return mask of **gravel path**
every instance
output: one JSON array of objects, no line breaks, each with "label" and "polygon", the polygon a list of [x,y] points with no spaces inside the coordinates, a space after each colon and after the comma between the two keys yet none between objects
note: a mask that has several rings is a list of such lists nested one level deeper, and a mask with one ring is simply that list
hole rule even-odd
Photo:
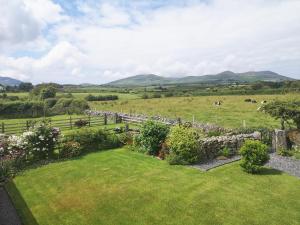
[{"label": "gravel path", "polygon": [[6,191],[3,187],[0,187],[0,225],[20,225],[22,224],[12,203]]},{"label": "gravel path", "polygon": [[300,177],[300,160],[297,160],[290,157],[286,157],[280,156],[275,153],[271,153],[269,162],[264,166],[266,166],[282,171],[294,176]]},{"label": "gravel path", "polygon": [[[297,160],[290,157],[286,157],[280,156],[275,153],[271,153],[269,162],[265,164],[265,166],[282,171],[294,176],[300,177],[300,160]],[[230,163],[236,161],[240,160],[242,158],[239,156],[234,156],[234,157],[227,159],[224,160],[216,159],[203,163],[192,165],[192,167],[199,169],[203,171],[207,171],[214,168]]]},{"label": "gravel path", "polygon": [[234,156],[228,159],[222,159],[224,160],[218,159],[214,159],[208,162],[203,163],[199,164],[192,165],[192,167],[197,168],[204,171],[207,171],[213,168],[221,166],[232,162],[240,160],[242,158],[239,156]]}]

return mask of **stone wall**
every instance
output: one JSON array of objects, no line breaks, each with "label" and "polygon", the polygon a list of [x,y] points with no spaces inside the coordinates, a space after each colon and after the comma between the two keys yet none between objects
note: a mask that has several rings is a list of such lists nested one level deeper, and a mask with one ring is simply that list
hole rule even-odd
[{"label": "stone wall", "polygon": [[248,139],[257,140],[261,140],[261,133],[259,132],[255,132],[251,134],[243,134],[227,136],[219,136],[202,139],[201,138],[201,143],[203,151],[205,154],[205,160],[210,160],[217,157],[223,149],[227,147],[232,155],[237,154],[244,141]]},{"label": "stone wall", "polygon": [[129,122],[133,122],[133,121],[141,123],[147,120],[153,120],[161,122],[171,126],[173,125],[182,124],[187,122],[191,124],[194,128],[200,129],[205,132],[207,133],[212,131],[223,132],[229,132],[230,130],[224,128],[214,124],[197,122],[186,121],[179,118],[168,118],[161,116],[158,115],[154,116],[150,116],[142,114],[135,114],[121,113],[119,112],[103,111],[87,110],[84,112],[86,115],[95,116],[103,116],[105,115],[111,117],[120,117],[122,121]]}]

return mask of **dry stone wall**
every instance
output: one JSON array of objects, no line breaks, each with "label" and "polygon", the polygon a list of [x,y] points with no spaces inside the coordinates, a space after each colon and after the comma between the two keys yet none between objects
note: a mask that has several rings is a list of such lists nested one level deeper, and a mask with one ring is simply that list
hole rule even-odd
[{"label": "dry stone wall", "polygon": [[202,139],[201,138],[202,151],[204,154],[204,160],[210,160],[217,157],[224,148],[228,148],[229,149],[231,154],[233,155],[237,154],[240,148],[243,144],[245,140],[249,139],[256,140],[261,140],[261,133],[259,132],[255,132],[251,134],[244,134],[225,136],[219,136]]},{"label": "dry stone wall", "polygon": [[95,116],[103,116],[105,115],[111,117],[118,117],[126,122],[127,121],[133,121],[142,122],[150,119],[152,120],[159,121],[168,125],[173,125],[187,123],[185,122],[191,123],[191,125],[195,128],[201,129],[202,130],[207,133],[211,131],[224,132],[228,132],[231,130],[228,130],[223,127],[218,126],[218,125],[207,123],[193,122],[182,120],[179,118],[175,119],[163,117],[158,115],[154,116],[150,116],[141,114],[130,114],[117,112],[105,111],[87,110],[84,112],[86,115]]}]

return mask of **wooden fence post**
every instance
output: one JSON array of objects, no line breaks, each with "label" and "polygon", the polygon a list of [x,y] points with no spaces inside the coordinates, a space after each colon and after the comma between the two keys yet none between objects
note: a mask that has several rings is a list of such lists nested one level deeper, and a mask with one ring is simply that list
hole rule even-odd
[{"label": "wooden fence post", "polygon": [[178,125],[181,125],[182,123],[180,116],[178,119],[177,117],[177,121]]},{"label": "wooden fence post", "polygon": [[69,121],[70,125],[70,129],[74,128],[73,127],[72,121],[72,117],[70,115]]},{"label": "wooden fence post", "polygon": [[118,115],[119,114],[115,113],[115,122],[117,125],[118,121]]},{"label": "wooden fence post", "polygon": [[89,128],[91,125],[91,116],[90,115],[88,116]]},{"label": "wooden fence post", "polygon": [[129,124],[127,122],[125,125],[125,132],[128,132],[129,130]]},{"label": "wooden fence post", "polygon": [[28,132],[29,128],[29,122],[30,121],[26,120],[26,129]]},{"label": "wooden fence post", "polygon": [[2,123],[2,132],[4,135],[5,131],[5,125],[3,121]]},{"label": "wooden fence post", "polygon": [[108,114],[104,113],[104,125],[107,125],[107,115]]}]

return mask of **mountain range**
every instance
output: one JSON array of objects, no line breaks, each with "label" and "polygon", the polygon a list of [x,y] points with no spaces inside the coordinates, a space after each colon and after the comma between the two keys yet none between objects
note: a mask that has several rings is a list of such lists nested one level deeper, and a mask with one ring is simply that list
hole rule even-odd
[{"label": "mountain range", "polygon": [[22,83],[22,81],[12,78],[8,77],[4,77],[0,76],[0,84],[4,86],[17,86]]},{"label": "mountain range", "polygon": [[235,73],[231,71],[225,71],[220,73],[212,75],[194,76],[187,76],[179,78],[173,78],[160,76],[153,74],[142,74],[129,77],[117,80],[106,84],[106,85],[111,86],[146,86],[155,85],[176,84],[187,84],[208,83],[221,84],[239,82],[244,82],[267,81],[277,82],[281,81],[294,80],[294,79],[276,73],[271,71],[252,71],[241,73]]}]

